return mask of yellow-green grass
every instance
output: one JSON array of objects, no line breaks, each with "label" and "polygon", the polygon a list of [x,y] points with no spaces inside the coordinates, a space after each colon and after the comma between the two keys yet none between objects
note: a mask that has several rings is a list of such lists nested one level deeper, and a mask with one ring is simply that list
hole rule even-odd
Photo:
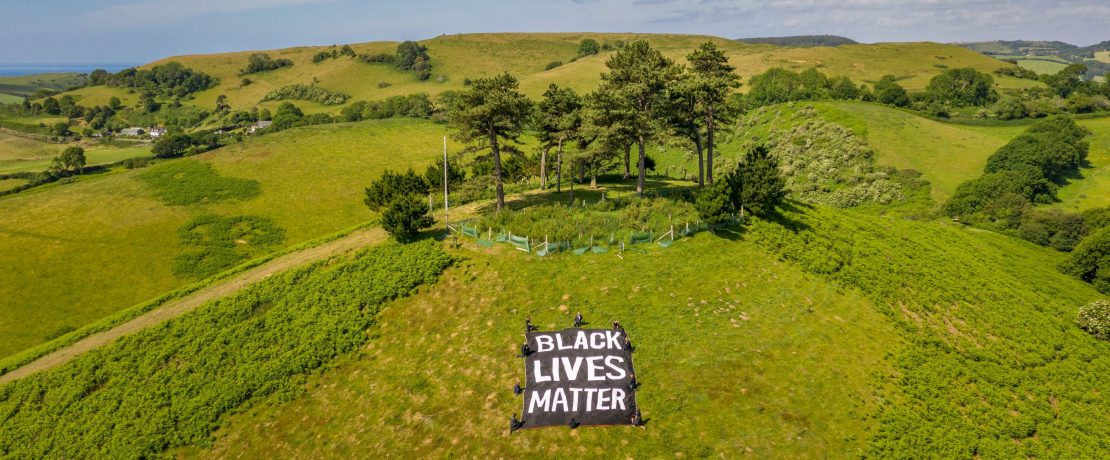
[{"label": "yellow-green grass", "polygon": [[1041,59],[1016,59],[1019,66],[1032,70],[1040,74],[1055,74],[1069,65],[1066,63]]},{"label": "yellow-green grass", "polygon": [[1088,138],[1090,145],[1088,157],[1089,167],[1081,169],[1081,179],[1076,179],[1060,189],[1058,196],[1061,202],[1055,205],[1063,209],[1078,210],[1110,206],[1110,118],[1098,118],[1100,119],[1081,120],[1080,124],[1092,131],[1092,136]]},{"label": "yellow-green grass", "polygon": [[8,94],[0,93],[0,104],[19,103],[23,101],[24,97]]},{"label": "yellow-green grass", "polygon": [[119,98],[123,106],[131,106],[138,102],[139,95],[124,88],[117,88],[101,85],[81,88],[67,93],[75,96],[80,104],[88,107],[109,105],[111,98],[115,97]]},{"label": "yellow-green grass", "polygon": [[59,153],[65,148],[64,144],[55,144],[38,141],[30,138],[13,134],[6,132],[0,132],[0,165],[14,161],[44,159],[48,159]]},{"label": "yellow-green grass", "polygon": [[[101,148],[95,147],[85,148],[86,166],[94,166],[112,163],[131,158],[151,156],[151,146],[137,146],[121,148],[111,147]],[[24,160],[0,161],[0,173],[29,172],[45,171],[50,165],[53,157]]]},{"label": "yellow-green grass", "polygon": [[28,180],[24,179],[0,179],[0,192],[12,189],[19,186],[23,185],[29,182]]},{"label": "yellow-green grass", "polygon": [[[164,162],[146,168],[81,179],[71,184],[47,186],[0,199],[0,276],[13,282],[0,284],[0,357],[42,342],[61,327],[78,327],[190,282],[174,276],[171,270],[175,257],[187,249],[179,243],[176,229],[198,214],[267,216],[286,231],[285,244],[290,245],[361,223],[372,216],[362,203],[363,188],[386,168],[401,169],[425,164],[440,156],[444,126],[425,121],[400,119],[300,128],[264,136],[194,157]],[[172,207],[156,199],[153,190],[136,176],[151,168],[172,167],[177,162],[199,161],[211,164],[220,175],[259,181],[262,196],[242,202],[226,202]]]},{"label": "yellow-green grass", "polygon": [[1102,62],[1110,63],[1110,51],[1098,51],[1094,53],[1094,60]]},{"label": "yellow-green grass", "polygon": [[[421,42],[427,46],[433,68],[431,79],[419,82],[411,72],[402,72],[384,64],[369,64],[347,57],[311,63],[314,54],[331,47],[301,47],[264,51],[273,57],[293,60],[295,66],[244,76],[253,82],[242,87],[240,72],[252,51],[207,55],[176,56],[151,63],[144,67],[175,61],[218,77],[221,82],[217,87],[198,93],[190,103],[213,110],[218,95],[226,95],[232,108],[237,110],[255,106],[270,91],[292,83],[311,84],[315,80],[319,86],[348,93],[353,101],[382,99],[390,96],[423,92],[435,94],[448,90],[464,89],[464,80],[508,72],[520,77],[522,90],[532,98],[539,97],[550,83],[555,82],[584,92],[595,88],[611,51],[570,62],[583,38],[593,38],[603,43],[644,39],[678,62],[702,42],[713,41],[724,49],[744,80],[775,66],[799,70],[814,66],[831,75],[845,75],[860,83],[872,83],[885,74],[898,75],[903,85],[912,90],[922,89],[932,77],[948,68],[969,66],[987,72],[1010,65],[961,47],[934,43],[889,43],[832,47],[794,48],[746,44],[718,37],[690,35],[561,33],[448,34]],[[86,104],[105,104],[111,95],[135,98],[124,89],[103,87],[75,90]],[[373,42],[352,45],[356,53],[394,53],[397,42]],[[1000,87],[1026,87],[1040,83],[1008,77],[1001,77],[996,80]],[[310,112],[338,112],[338,107],[296,102]],[[545,66],[552,61],[563,61],[563,66],[544,71]],[[277,101],[260,105],[273,109]],[[391,83],[388,87],[378,88],[380,82]]]},{"label": "yellow-green grass", "polygon": [[[862,450],[875,421],[865,416],[877,408],[879,382],[874,376],[888,371],[883,357],[900,346],[893,328],[871,302],[852,290],[839,289],[767,254],[753,243],[704,234],[664,250],[654,248],[643,254],[575,256],[565,255],[544,259],[501,248],[479,254],[466,249],[458,253],[467,259],[448,271],[437,286],[384,308],[364,350],[345,359],[327,373],[310,380],[306,395],[284,405],[276,401],[227,418],[212,450],[186,450],[186,456],[219,457],[233,453],[246,456],[335,457],[358,456],[360,452],[389,452],[400,457],[429,458],[605,457],[616,450],[629,457],[693,456],[716,452],[746,452],[757,457],[811,457]],[[509,390],[524,378],[521,360],[513,357],[526,316],[543,329],[569,328],[574,312],[582,312],[591,327],[605,328],[613,319],[623,322],[637,347],[634,357],[647,429],[624,427],[568,429],[561,427],[508,433],[508,416],[521,411],[522,400]]]},{"label": "yellow-green grass", "polygon": [[863,136],[876,153],[877,164],[921,171],[924,179],[930,182],[934,199],[941,203],[952,194],[960,183],[982,174],[988,157],[1027,127],[1023,126],[983,127],[949,124],[935,121],[879,104],[856,102],[822,102],[813,104],[825,118],[848,127]]}]

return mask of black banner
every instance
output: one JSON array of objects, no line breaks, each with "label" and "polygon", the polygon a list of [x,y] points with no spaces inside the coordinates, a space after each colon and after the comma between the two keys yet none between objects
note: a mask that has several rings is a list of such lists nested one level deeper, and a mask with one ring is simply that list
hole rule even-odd
[{"label": "black banner", "polygon": [[527,343],[530,353],[525,356],[526,383],[521,428],[563,425],[635,425],[636,404],[633,367],[629,342],[623,330],[570,328],[562,331],[527,332]]}]

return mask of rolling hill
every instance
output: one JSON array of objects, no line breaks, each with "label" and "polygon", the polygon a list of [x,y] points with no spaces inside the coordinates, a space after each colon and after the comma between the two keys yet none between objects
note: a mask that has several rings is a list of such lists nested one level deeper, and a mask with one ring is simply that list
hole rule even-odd
[{"label": "rolling hill", "polygon": [[[678,62],[699,44],[708,40],[723,48],[742,77],[746,78],[776,66],[798,70],[816,66],[831,76],[846,75],[858,83],[872,83],[885,74],[895,74],[908,89],[922,89],[931,77],[947,68],[970,67],[986,72],[1008,65],[962,47],[932,43],[904,43],[856,44],[835,47],[805,48],[750,44],[708,36],[649,34],[501,34],[445,35],[419,42],[427,47],[432,66],[432,78],[420,82],[413,74],[399,71],[388,65],[364,63],[355,58],[342,57],[313,64],[312,56],[331,47],[301,47],[266,51],[272,58],[291,59],[293,66],[246,76],[253,82],[242,87],[240,73],[252,51],[207,55],[172,56],[143,67],[174,61],[220,78],[220,86],[197,94],[193,104],[213,110],[217,96],[225,95],[234,110],[257,106],[274,108],[278,102],[258,103],[266,94],[285,85],[317,83],[320,87],[344,92],[352,96],[351,101],[372,100],[418,92],[436,93],[464,88],[465,80],[509,71],[521,79],[521,89],[531,97],[537,97],[553,82],[584,92],[595,87],[604,68],[604,62],[610,51],[574,60],[578,43],[585,38],[593,38],[606,45],[643,38]],[[104,105],[112,95],[134,101],[136,96],[118,88],[90,87],[74,91],[84,105]],[[359,54],[393,53],[397,42],[374,42],[350,45]],[[1039,83],[1010,77],[998,77],[1000,87],[1025,87]],[[308,111],[339,111],[336,107],[298,101]],[[544,71],[548,64],[560,60],[564,65]],[[379,83],[389,83],[385,88],[379,88]]]},{"label": "rolling hill", "polygon": [[[423,165],[433,159],[444,134],[442,125],[412,120],[386,120],[301,128],[259,138],[199,156],[161,162],[147,168],[80,178],[76,183],[46,186],[0,199],[0,214],[19,217],[0,222],[0,251],[5,278],[22,281],[0,285],[0,335],[7,337],[0,345],[0,356],[5,356],[188,283],[190,278],[174,275],[175,259],[191,249],[179,240],[178,229],[198,215],[255,216],[268,219],[285,233],[282,245],[290,245],[346,228],[372,218],[361,201],[362,188],[386,168],[397,170]],[[240,197],[223,195],[223,187],[237,183],[253,184],[258,192]],[[145,180],[151,176],[178,178],[167,181]],[[166,200],[184,201],[190,204],[170,204]]]}]

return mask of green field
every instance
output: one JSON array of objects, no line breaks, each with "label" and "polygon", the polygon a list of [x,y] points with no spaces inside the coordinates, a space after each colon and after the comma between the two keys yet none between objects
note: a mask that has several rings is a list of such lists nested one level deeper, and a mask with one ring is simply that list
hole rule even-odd
[{"label": "green field", "polygon": [[46,89],[58,91],[64,90],[84,84],[85,78],[76,73],[48,73],[44,74],[38,74],[15,76],[0,76],[0,95],[12,95],[21,97],[16,102],[22,101],[22,96],[30,96],[41,89]]},{"label": "green field", "polygon": [[[802,458],[859,456],[932,458],[1056,456],[1068,457],[1105,451],[1106,425],[1094,423],[1110,408],[1096,393],[1110,390],[1099,374],[1110,370],[1110,345],[1092,339],[1073,325],[1074,307],[1099,296],[1090,287],[1055,271],[1062,254],[1000,235],[941,224],[912,223],[819,208],[786,212],[787,218],[805,225],[797,236],[774,223],[760,223],[740,233],[702,234],[666,249],[626,254],[537,258],[503,248],[476,251],[469,244],[456,254],[465,259],[431,289],[386,307],[368,333],[372,341],[303,385],[304,394],[294,399],[276,397],[227,418],[216,433],[213,448],[185,448],[174,453],[190,457],[262,456],[341,457],[368,451],[392,452],[405,457],[602,456],[616,445],[628,457],[705,457],[741,451],[758,458]],[[522,378],[519,360],[512,357],[526,316],[543,329],[565,328],[578,310],[598,324],[620,319],[638,345],[635,357],[647,430],[619,427],[571,431],[559,428],[508,433],[506,419],[522,405],[509,389]]]},{"label": "green field", "polygon": [[[51,185],[0,199],[0,215],[20,217],[0,222],[0,259],[5,279],[18,279],[21,283],[1,283],[0,288],[0,357],[42,342],[63,327],[77,327],[190,282],[172,274],[175,258],[188,250],[178,240],[177,229],[196,215],[210,213],[225,216],[250,215],[269,218],[285,232],[285,244],[290,245],[346,228],[372,218],[362,201],[363,188],[385,168],[400,169],[422,165],[440,155],[444,126],[429,122],[401,119],[310,127],[284,131],[190,158],[166,161],[147,168],[96,177],[85,177],[72,184]],[[154,189],[138,178],[142,174],[198,161],[212,165],[218,177],[237,178],[257,182],[262,194],[249,200],[206,201],[186,206],[168,205],[156,198]],[[221,182],[201,182],[201,187]]]},{"label": "green field", "polygon": [[[258,103],[268,92],[290,84],[311,84],[315,78],[321,87],[344,92],[352,96],[350,101],[383,99],[392,96],[423,92],[432,94],[464,88],[463,81],[508,71],[520,78],[522,90],[531,97],[539,97],[550,83],[554,82],[585,92],[596,87],[610,51],[573,61],[579,41],[591,37],[603,43],[644,39],[680,63],[700,43],[711,40],[723,48],[743,79],[777,66],[799,70],[816,66],[831,76],[845,75],[860,83],[873,83],[886,73],[898,75],[901,84],[912,90],[923,89],[931,77],[948,68],[971,66],[988,73],[1007,64],[961,47],[932,43],[888,43],[826,47],[794,48],[747,44],[710,36],[652,34],[500,33],[445,35],[422,41],[427,46],[432,65],[432,78],[421,83],[410,73],[398,71],[387,65],[367,63],[344,57],[312,63],[313,54],[331,47],[300,47],[266,51],[274,58],[290,59],[296,64],[291,67],[248,75],[253,84],[242,86],[238,71],[244,67],[251,52],[180,56],[164,59],[146,66],[175,61],[218,77],[221,81],[219,86],[197,94],[190,103],[212,110],[218,95],[226,95],[234,111],[256,106],[275,108],[279,102]],[[101,87],[81,88],[73,92],[85,106],[105,104],[111,96],[121,97],[127,105],[136,99],[124,89]],[[357,53],[393,53],[397,42],[374,42],[351,45]],[[1000,87],[1026,87],[1040,83],[1000,76],[996,81]],[[308,112],[338,112],[340,107],[298,102]],[[544,67],[551,61],[562,61],[564,65],[545,72]],[[380,82],[391,83],[387,88],[377,88]]]},{"label": "green field", "polygon": [[126,159],[151,155],[151,147],[147,145],[138,145],[131,147],[111,145],[67,143],[63,144],[56,144],[43,142],[7,133],[0,132],[0,174],[19,172],[36,172],[45,170],[50,166],[52,159],[66,148],[72,146],[79,145],[85,149],[86,165],[91,166],[111,163]]},{"label": "green field", "polygon": [[1059,191],[1058,198],[1062,201],[1057,206],[1063,209],[1078,211],[1093,208],[1110,206],[1110,118],[1098,118],[1100,119],[1083,120],[1079,123],[1092,131],[1093,135],[1089,137],[1090,149],[1088,156],[1089,168],[1085,168],[1080,171],[1082,179],[1074,180]]},{"label": "green field", "polygon": [[23,97],[9,94],[0,93],[0,104],[21,103],[24,99]]}]

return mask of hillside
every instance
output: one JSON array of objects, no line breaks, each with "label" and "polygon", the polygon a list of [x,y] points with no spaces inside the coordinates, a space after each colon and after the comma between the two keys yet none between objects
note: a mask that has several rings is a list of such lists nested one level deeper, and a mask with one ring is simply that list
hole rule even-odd
[{"label": "hillside", "polygon": [[[313,63],[314,54],[331,47],[302,47],[265,51],[274,59],[289,59],[295,63],[292,67],[248,75],[253,83],[244,87],[238,74],[254,51],[219,54],[170,57],[143,67],[174,61],[220,78],[221,85],[198,94],[192,103],[213,110],[217,96],[226,95],[233,110],[256,106],[274,108],[278,102],[258,103],[266,94],[285,85],[317,83],[320,87],[344,92],[352,96],[350,101],[383,99],[390,96],[424,92],[432,94],[464,88],[465,80],[509,71],[521,79],[521,89],[531,97],[538,97],[552,81],[582,91],[591,90],[598,82],[610,51],[574,60],[578,43],[585,38],[593,38],[604,44],[643,39],[679,62],[700,43],[711,40],[724,49],[743,79],[777,66],[799,70],[815,66],[831,76],[845,75],[860,83],[872,83],[885,74],[895,74],[907,89],[922,89],[932,76],[950,68],[971,66],[987,73],[1006,64],[961,47],[932,43],[888,43],[840,46],[833,48],[796,48],[748,44],[716,37],[684,35],[645,34],[503,34],[445,35],[421,41],[427,47],[432,66],[432,78],[421,82],[411,73],[399,71],[386,64],[368,64],[347,56]],[[83,105],[105,104],[112,95],[130,103],[136,96],[120,88],[92,87],[73,91]],[[397,42],[351,44],[356,53],[391,53]],[[1009,77],[999,77],[1000,87],[1026,87],[1038,83]],[[307,110],[337,112],[339,108],[298,101]],[[560,60],[564,65],[544,71],[548,63]],[[378,88],[383,81],[391,86]]]},{"label": "hillside", "polygon": [[174,265],[196,249],[182,243],[178,234],[184,224],[202,215],[251,216],[263,219],[259,224],[279,229],[284,237],[279,245],[262,248],[241,247],[236,254],[252,256],[344,229],[372,217],[361,201],[362,188],[385,169],[405,169],[430,161],[441,144],[443,126],[416,120],[387,120],[296,129],[256,139],[198,156],[161,162],[150,167],[99,176],[84,177],[71,184],[45,186],[0,200],[0,214],[19,217],[0,222],[0,259],[5,279],[18,279],[22,282],[0,284],[0,335],[7,337],[0,345],[2,357],[188,283],[195,277],[175,275]]},{"label": "hillside", "polygon": [[837,46],[851,44],[859,44],[856,41],[846,37],[831,35],[802,35],[799,36],[759,37],[737,39],[737,41],[753,44],[767,44],[779,46],[813,47],[814,46]]}]

